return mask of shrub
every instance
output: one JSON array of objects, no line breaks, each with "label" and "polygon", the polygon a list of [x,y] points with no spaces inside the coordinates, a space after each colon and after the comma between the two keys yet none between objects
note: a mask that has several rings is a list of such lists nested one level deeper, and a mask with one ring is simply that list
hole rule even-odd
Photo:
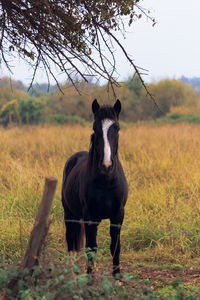
[{"label": "shrub", "polygon": [[171,122],[175,123],[173,122],[181,122],[196,123],[200,123],[200,115],[190,114],[183,114],[177,113],[174,113],[170,114],[164,117],[158,119],[161,121],[168,122],[172,123]]},{"label": "shrub", "polygon": [[82,125],[86,124],[85,123],[85,119],[81,118],[80,116],[74,115],[68,115],[68,116],[60,114],[51,114],[46,117],[46,121],[47,123],[56,124],[62,124],[60,125],[67,123],[74,123]]},{"label": "shrub", "polygon": [[66,117],[65,115],[57,114],[52,114],[47,116],[45,121],[48,123],[55,124],[64,124],[66,121]]}]

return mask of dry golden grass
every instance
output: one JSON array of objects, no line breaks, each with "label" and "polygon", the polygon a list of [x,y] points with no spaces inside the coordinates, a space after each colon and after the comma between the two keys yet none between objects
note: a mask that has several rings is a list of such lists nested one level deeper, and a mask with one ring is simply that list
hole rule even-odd
[{"label": "dry golden grass", "polygon": [[[200,126],[184,124],[173,125],[134,125],[121,129],[119,154],[129,183],[129,196],[126,208],[126,213],[122,233],[122,263],[128,261],[132,263],[138,262],[159,263],[199,263],[200,243]],[[53,222],[41,259],[48,260],[62,260],[66,254],[64,235],[63,214],[60,193],[62,181],[62,171],[66,160],[73,152],[89,149],[91,126],[84,127],[78,126],[46,126],[5,129],[0,127],[0,262],[14,262],[20,260],[24,253],[25,249],[42,194],[44,177],[51,174],[58,178],[58,184],[51,215]],[[99,229],[98,239],[99,247],[105,249],[106,256],[109,252],[109,221],[103,221]]]},{"label": "dry golden grass", "polygon": [[200,105],[196,106],[173,106],[170,108],[170,112],[172,113],[176,113],[186,115],[191,114],[196,115],[200,115]]}]

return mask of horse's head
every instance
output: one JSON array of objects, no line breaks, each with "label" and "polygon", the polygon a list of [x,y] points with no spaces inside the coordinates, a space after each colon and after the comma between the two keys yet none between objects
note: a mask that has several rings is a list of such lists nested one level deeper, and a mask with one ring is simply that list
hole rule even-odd
[{"label": "horse's head", "polygon": [[95,155],[96,161],[98,161],[98,167],[101,173],[110,174],[114,168],[115,164],[115,158],[117,157],[118,143],[118,132],[120,128],[118,122],[119,116],[121,109],[121,104],[119,100],[117,100],[113,107],[109,106],[104,106],[100,107],[96,99],[92,102],[92,110],[94,115],[94,119],[93,128],[94,132],[92,136],[92,144]]}]

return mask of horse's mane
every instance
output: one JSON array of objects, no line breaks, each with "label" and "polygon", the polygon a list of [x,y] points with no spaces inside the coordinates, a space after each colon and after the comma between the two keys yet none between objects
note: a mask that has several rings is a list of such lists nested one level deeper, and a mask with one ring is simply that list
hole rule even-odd
[{"label": "horse's mane", "polygon": [[94,143],[94,133],[92,133],[90,139],[90,151],[93,147]]}]

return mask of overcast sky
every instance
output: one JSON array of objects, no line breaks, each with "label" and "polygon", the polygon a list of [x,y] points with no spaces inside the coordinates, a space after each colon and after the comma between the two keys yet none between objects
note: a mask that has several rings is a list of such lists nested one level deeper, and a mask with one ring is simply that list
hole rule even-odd
[{"label": "overcast sky", "polygon": [[155,16],[157,23],[155,27],[153,27],[143,19],[142,22],[138,22],[134,25],[136,30],[129,34],[128,46],[129,52],[132,50],[136,63],[149,70],[149,78],[159,79],[167,77],[174,78],[178,78],[182,75],[189,77],[200,77],[200,4],[200,0],[143,0],[144,6],[150,8]]},{"label": "overcast sky", "polygon": [[[132,27],[129,29],[125,40],[120,39],[129,54],[134,60],[135,64],[149,70],[149,75],[143,77],[145,81],[155,81],[165,78],[179,78],[183,75],[189,77],[200,77],[200,0],[142,0],[142,5],[151,10],[151,15],[156,18],[157,23],[153,28],[151,22],[147,22],[145,17],[133,23]],[[119,80],[127,79],[128,76],[133,74],[133,70],[130,66],[126,59],[122,59],[122,54],[117,50],[116,55],[118,63]],[[28,84],[30,82],[31,74],[29,69],[21,62],[13,69],[14,75],[12,78],[19,79]],[[40,72],[37,77],[37,83],[46,82],[45,74]],[[66,81],[63,75],[57,78],[61,82]],[[8,75],[4,67],[0,75]]]}]

